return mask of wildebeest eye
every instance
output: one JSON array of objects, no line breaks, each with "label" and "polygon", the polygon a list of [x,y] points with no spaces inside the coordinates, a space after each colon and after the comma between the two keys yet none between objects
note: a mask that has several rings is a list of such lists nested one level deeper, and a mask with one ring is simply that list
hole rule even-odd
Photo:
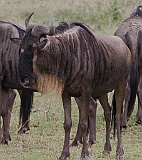
[{"label": "wildebeest eye", "polygon": [[24,49],[21,49],[21,53],[25,52],[24,51]]}]

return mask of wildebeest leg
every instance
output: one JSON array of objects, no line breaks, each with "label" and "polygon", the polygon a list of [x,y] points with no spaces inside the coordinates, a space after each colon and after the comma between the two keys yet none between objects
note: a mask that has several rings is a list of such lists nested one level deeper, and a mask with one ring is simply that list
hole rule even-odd
[{"label": "wildebeest leg", "polygon": [[89,146],[90,146],[96,143],[96,115],[97,107],[97,103],[91,96],[91,100],[89,108]]},{"label": "wildebeest leg", "polygon": [[138,110],[136,116],[136,123],[138,124],[142,124],[142,80],[141,76],[139,76],[139,80],[137,93],[138,99]]},{"label": "wildebeest leg", "polygon": [[11,140],[10,133],[9,134],[9,129],[11,114],[12,109],[14,102],[14,98],[15,100],[16,95],[15,91],[11,89],[3,89],[2,92],[2,96],[3,100],[1,104],[2,106],[2,113],[1,113],[3,120],[2,135],[3,133],[2,139],[2,143],[4,144],[8,144],[8,141]]},{"label": "wildebeest leg", "polygon": [[62,95],[63,106],[64,108],[64,124],[65,136],[63,150],[59,159],[60,160],[65,160],[70,156],[69,147],[70,133],[72,124],[71,117],[71,98],[68,94],[64,93]]},{"label": "wildebeest leg", "polygon": [[103,154],[110,154],[111,149],[110,138],[110,129],[111,115],[111,108],[108,102],[108,99],[107,94],[102,96],[99,98],[100,103],[102,106],[104,110],[104,115],[106,123],[106,140],[104,148]]},{"label": "wildebeest leg", "polygon": [[2,126],[1,115],[0,117],[0,142],[2,142],[3,132],[3,130],[1,126]]},{"label": "wildebeest leg", "polygon": [[10,125],[11,114],[14,102],[16,95],[16,91],[15,93],[14,89],[9,89],[9,93],[8,106],[8,120]]},{"label": "wildebeest leg", "polygon": [[128,123],[128,119],[127,115],[128,111],[128,104],[130,97],[130,91],[131,93],[130,88],[128,82],[127,84],[126,91],[125,98],[124,111],[122,117],[122,121],[121,125],[123,128],[127,128]]},{"label": "wildebeest leg", "polygon": [[116,154],[116,158],[118,159],[122,159],[123,157],[124,151],[121,145],[121,115],[123,107],[123,103],[125,95],[125,87],[126,81],[124,80],[116,87],[115,92],[116,107],[116,111],[115,120],[117,132],[117,143]]},{"label": "wildebeest leg", "polygon": [[141,124],[142,126],[142,111],[139,100],[138,103],[138,109],[136,115],[136,124]]},{"label": "wildebeest leg", "polygon": [[91,89],[87,88],[89,89],[83,89],[82,96],[82,102],[81,111],[80,124],[83,140],[83,145],[81,154],[81,158],[83,159],[89,156],[89,153],[87,145],[87,136],[86,138],[88,123],[89,107],[91,100]]},{"label": "wildebeest leg", "polygon": [[[88,127],[89,133],[89,146],[93,145],[94,143],[95,145],[96,139],[96,113],[97,105],[96,101],[92,98],[91,97],[91,102],[89,108],[89,113],[88,122],[89,120],[88,124],[89,123]],[[74,140],[71,145],[72,146],[76,146],[80,143],[82,143],[82,136],[81,129],[79,123],[80,125],[80,121],[81,107],[81,99],[79,98],[75,98],[76,102],[78,106],[79,112],[79,120],[77,132]]]},{"label": "wildebeest leg", "polygon": [[78,126],[75,138],[71,145],[72,146],[78,146],[79,143],[82,143],[82,135],[80,125],[79,126],[80,122],[81,110],[81,99],[79,98],[75,98],[75,100],[78,106],[79,114],[79,119]]},{"label": "wildebeest leg", "polygon": [[8,144],[9,139],[11,142],[11,139],[9,131],[9,114],[11,113],[9,113],[7,114],[2,115],[3,121],[3,138],[2,143],[4,144]]}]

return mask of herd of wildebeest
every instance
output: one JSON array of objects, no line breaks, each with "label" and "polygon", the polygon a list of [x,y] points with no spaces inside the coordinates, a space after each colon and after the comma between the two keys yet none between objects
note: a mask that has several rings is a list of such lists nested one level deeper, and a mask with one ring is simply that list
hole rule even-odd
[{"label": "herd of wildebeest", "polygon": [[[106,141],[104,147],[103,154],[109,154],[111,150],[110,137],[111,126],[113,123],[114,129],[114,136],[116,131],[117,138],[116,159],[122,159],[124,152],[121,142],[121,131],[123,127],[126,128],[129,119],[133,111],[135,100],[137,94],[138,100],[138,107],[136,117],[136,124],[142,124],[142,6],[138,6],[128,18],[124,20],[113,35],[98,34],[92,31],[86,24],[79,22],[65,23],[67,22],[60,22],[58,26],[55,27],[53,21],[49,28],[40,25],[30,24],[29,22],[33,13],[28,16],[25,21],[26,30],[10,22],[0,20],[0,71],[1,75],[0,96],[0,112],[3,122],[0,132],[0,140],[2,144],[8,144],[8,142],[11,138],[9,130],[10,120],[10,116],[16,94],[14,89],[18,90],[21,99],[20,118],[20,127],[18,133],[19,134],[25,133],[29,128],[30,113],[32,105],[34,92],[48,93],[54,90],[56,94],[61,95],[63,104],[64,114],[64,124],[65,136],[63,148],[59,160],[66,160],[70,154],[70,133],[72,124],[71,117],[71,97],[74,97],[78,106],[79,112],[79,119],[77,133],[71,146],[76,146],[80,143],[82,143],[81,159],[89,158],[88,143],[91,147],[96,141],[96,117],[97,101],[98,99],[104,110],[104,115],[106,123]],[[113,91],[112,105],[108,104],[108,93]]]}]

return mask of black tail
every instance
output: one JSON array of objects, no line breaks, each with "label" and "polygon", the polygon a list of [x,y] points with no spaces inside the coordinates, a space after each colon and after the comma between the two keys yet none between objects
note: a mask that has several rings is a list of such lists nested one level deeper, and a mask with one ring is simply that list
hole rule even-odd
[{"label": "black tail", "polygon": [[29,90],[23,90],[22,93],[21,98],[21,102],[20,115],[19,124],[20,126],[22,121],[22,125],[23,125],[29,121],[30,114],[33,102],[33,98],[34,92]]},{"label": "black tail", "polygon": [[137,90],[138,84],[138,68],[137,63],[135,63],[133,62],[130,75],[129,88],[130,86],[130,98],[128,104],[128,108],[127,117],[129,118],[130,117],[132,113],[134,108],[134,104],[136,99]]}]

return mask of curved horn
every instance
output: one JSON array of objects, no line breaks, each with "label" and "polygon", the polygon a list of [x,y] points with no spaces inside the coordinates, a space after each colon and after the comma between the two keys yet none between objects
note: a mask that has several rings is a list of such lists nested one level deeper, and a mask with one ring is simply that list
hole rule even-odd
[{"label": "curved horn", "polygon": [[26,29],[29,25],[29,21],[31,17],[34,13],[33,11],[26,19],[25,21]]},{"label": "curved horn", "polygon": [[36,37],[40,37],[42,35],[48,35],[49,33],[49,29],[43,26],[34,26],[31,32],[32,35]]},{"label": "curved horn", "polygon": [[54,25],[55,21],[53,16],[52,19],[49,32],[48,35],[51,36],[55,34],[55,29]]}]

